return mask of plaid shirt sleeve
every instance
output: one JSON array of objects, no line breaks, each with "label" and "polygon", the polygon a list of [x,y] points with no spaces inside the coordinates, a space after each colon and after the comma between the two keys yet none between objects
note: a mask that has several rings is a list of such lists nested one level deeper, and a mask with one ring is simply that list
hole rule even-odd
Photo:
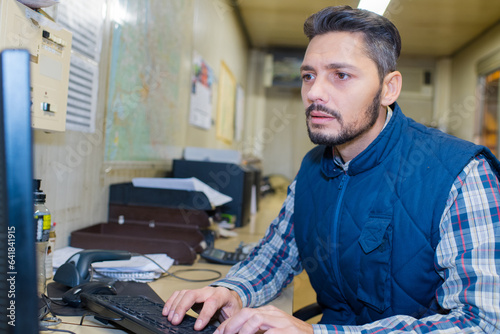
[{"label": "plaid shirt sleeve", "polygon": [[218,286],[224,286],[237,292],[241,298],[244,306],[249,307],[257,307],[265,304],[273,299],[292,281],[294,276],[300,273],[302,269],[295,240],[292,221],[294,204],[295,180],[289,187],[286,199],[277,218],[273,220],[266,232],[265,236],[249,255],[247,259],[233,266],[225,278],[212,284]]}]

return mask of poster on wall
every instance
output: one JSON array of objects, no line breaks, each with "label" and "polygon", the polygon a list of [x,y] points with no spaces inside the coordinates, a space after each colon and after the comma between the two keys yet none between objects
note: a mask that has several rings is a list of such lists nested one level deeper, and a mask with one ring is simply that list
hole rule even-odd
[{"label": "poster on wall", "polygon": [[189,123],[194,126],[207,130],[211,127],[212,121],[212,88],[215,79],[211,68],[203,59],[200,55],[195,52],[193,56],[193,75],[191,83],[190,114],[189,119]]},{"label": "poster on wall", "polygon": [[228,144],[232,144],[234,137],[234,125],[236,101],[236,81],[232,73],[226,64],[222,60],[219,81],[218,99],[217,108],[216,133],[218,139],[222,140]]}]

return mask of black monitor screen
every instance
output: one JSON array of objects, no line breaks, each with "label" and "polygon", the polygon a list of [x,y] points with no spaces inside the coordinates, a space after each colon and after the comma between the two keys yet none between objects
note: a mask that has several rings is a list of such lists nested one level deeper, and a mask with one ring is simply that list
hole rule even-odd
[{"label": "black monitor screen", "polygon": [[0,333],[38,333],[38,303],[36,274],[35,228],[33,214],[32,181],[33,177],[32,152],[31,106],[30,89],[30,56],[28,52],[23,50],[3,50],[0,55],[0,124],[0,264]]}]

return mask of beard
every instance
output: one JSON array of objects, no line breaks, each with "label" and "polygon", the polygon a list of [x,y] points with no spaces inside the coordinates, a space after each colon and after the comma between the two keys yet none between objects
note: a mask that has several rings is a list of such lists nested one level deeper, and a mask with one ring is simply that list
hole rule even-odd
[{"label": "beard", "polygon": [[[323,105],[311,104],[306,110],[306,121],[309,138],[313,143],[318,145],[335,146],[344,144],[357,138],[372,128],[378,118],[381,98],[381,86],[370,106],[361,114],[357,122],[345,124],[341,114],[338,111],[330,109]],[[313,125],[309,124],[310,114],[313,110],[325,112],[336,118],[340,126],[340,130],[338,134],[329,134],[313,130],[315,129],[323,130],[324,126],[316,124]]]}]

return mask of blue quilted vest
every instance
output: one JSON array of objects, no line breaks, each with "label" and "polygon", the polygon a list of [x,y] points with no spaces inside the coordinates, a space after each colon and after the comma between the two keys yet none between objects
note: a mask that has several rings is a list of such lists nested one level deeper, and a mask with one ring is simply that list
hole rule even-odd
[{"label": "blue quilted vest", "polygon": [[404,116],[398,106],[394,103],[392,118],[374,142],[350,162],[347,174],[334,164],[331,147],[318,146],[310,151],[303,160],[297,179],[294,212],[294,227],[296,240],[303,265],[317,294],[317,299],[324,311],[321,323],[344,325],[360,325],[397,314],[408,315],[417,318],[446,311],[439,308],[435,297],[436,289],[444,282],[434,268],[435,249],[440,238],[439,225],[452,184],[458,175],[476,154],[484,154],[498,175],[500,169],[498,161],[487,148],[475,145],[421,125]]}]

